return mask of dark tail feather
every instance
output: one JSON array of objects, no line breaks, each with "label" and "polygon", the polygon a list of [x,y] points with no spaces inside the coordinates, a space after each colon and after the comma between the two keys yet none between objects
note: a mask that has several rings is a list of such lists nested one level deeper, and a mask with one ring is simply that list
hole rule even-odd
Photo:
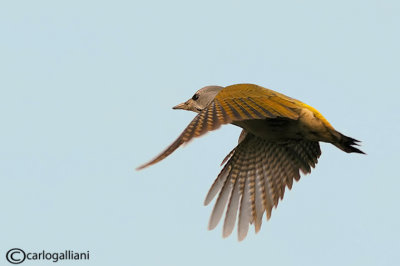
[{"label": "dark tail feather", "polygon": [[364,152],[353,146],[359,146],[359,142],[361,141],[346,136],[342,134],[340,134],[340,140],[334,145],[336,146],[342,150],[348,153],[356,153],[365,154]]}]

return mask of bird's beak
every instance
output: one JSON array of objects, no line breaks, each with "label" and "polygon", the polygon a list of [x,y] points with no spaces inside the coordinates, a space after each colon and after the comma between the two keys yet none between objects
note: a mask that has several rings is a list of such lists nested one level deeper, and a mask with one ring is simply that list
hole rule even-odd
[{"label": "bird's beak", "polygon": [[179,109],[186,110],[188,109],[188,105],[187,102],[183,102],[185,103],[181,103],[173,107],[172,109],[176,109],[174,110]]}]

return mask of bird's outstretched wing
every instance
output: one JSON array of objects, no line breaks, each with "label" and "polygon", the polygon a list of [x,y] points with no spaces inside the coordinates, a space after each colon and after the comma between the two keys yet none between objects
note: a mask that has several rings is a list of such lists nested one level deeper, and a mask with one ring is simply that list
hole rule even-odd
[{"label": "bird's outstretched wing", "polygon": [[283,198],[286,186],[291,189],[294,178],[297,182],[300,178],[299,170],[305,174],[310,173],[312,168],[316,164],[321,153],[319,143],[314,141],[301,140],[297,141],[289,141],[285,143],[279,143],[269,142],[248,132],[245,137],[238,145],[228,156],[225,160],[228,160],[207,194],[204,205],[208,205],[218,192],[219,194],[210,217],[209,226],[209,230],[214,229],[219,222],[227,205],[228,205],[223,226],[223,236],[226,237],[230,235],[235,225],[238,211],[238,235],[239,241],[245,238],[248,231],[249,225],[254,223],[256,233],[260,229],[264,212],[266,212],[267,219],[270,219],[272,208],[278,205],[279,200]]},{"label": "bird's outstretched wing", "polygon": [[156,163],[162,160],[168,156],[180,146],[195,137],[199,137],[209,131],[217,129],[222,125],[238,121],[253,119],[260,119],[282,117],[293,119],[299,118],[298,110],[300,102],[277,92],[252,84],[235,84],[237,85],[228,86],[222,89],[216,96],[213,101],[196,116],[184,130],[181,134],[170,146],[154,159],[149,162],[138,167],[137,170],[139,170]]}]

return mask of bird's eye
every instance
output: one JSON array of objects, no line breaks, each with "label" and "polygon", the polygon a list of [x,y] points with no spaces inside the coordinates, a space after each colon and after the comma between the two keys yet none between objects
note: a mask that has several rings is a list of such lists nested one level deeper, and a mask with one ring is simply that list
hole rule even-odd
[{"label": "bird's eye", "polygon": [[198,94],[194,94],[192,98],[192,99],[196,101],[199,97],[199,95]]}]

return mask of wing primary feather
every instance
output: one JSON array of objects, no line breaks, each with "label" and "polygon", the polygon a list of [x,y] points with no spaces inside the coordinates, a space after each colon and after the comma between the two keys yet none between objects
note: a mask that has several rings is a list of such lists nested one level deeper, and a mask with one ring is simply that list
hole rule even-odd
[{"label": "wing primary feather", "polygon": [[295,164],[292,159],[291,153],[292,151],[286,147],[285,148],[285,154],[284,167],[286,174],[286,185],[289,189],[289,190],[291,189],[293,185],[293,181],[296,175],[296,171]]},{"label": "wing primary feather", "polygon": [[292,160],[291,151],[287,146],[286,144],[284,147],[282,147],[284,155],[283,156],[282,163],[282,167],[284,174],[284,179],[282,180],[284,184],[284,188],[285,190],[286,186],[290,189],[292,188],[294,176],[295,176],[295,172],[296,170],[294,165],[295,165]]},{"label": "wing primary feather", "polygon": [[278,203],[280,196],[280,190],[278,186],[278,179],[277,181],[275,166],[276,168],[276,157],[274,156],[276,147],[275,145],[269,145],[268,156],[267,172],[267,176],[269,177],[271,192],[273,199],[273,204],[275,208],[278,204]]},{"label": "wing primary feather", "polygon": [[[249,197],[251,206],[250,211],[251,209],[250,223],[251,223],[255,222],[256,218],[256,211],[255,192],[255,164],[254,151],[255,150],[251,149],[250,158],[248,163],[249,163],[248,173],[249,183],[248,189],[249,191]],[[251,147],[249,147],[249,151]]]},{"label": "wing primary feather", "polygon": [[221,189],[224,185],[231,169],[231,165],[230,164],[226,164],[221,171],[215,180],[208,192],[204,202],[204,205],[208,205],[212,200],[215,196]]},{"label": "wing primary feather", "polygon": [[293,180],[295,175],[295,170],[290,156],[288,155],[286,159],[286,166],[288,174],[287,176],[286,183],[290,191],[291,187],[292,189],[293,184]]},{"label": "wing primary feather", "polygon": [[238,232],[238,240],[241,241],[246,237],[248,230],[249,232],[250,216],[250,196],[249,183],[250,179],[248,175],[247,166],[245,169],[246,178],[245,176],[244,185],[242,191],[243,191],[241,200],[240,205],[239,215]]},{"label": "wing primary feather", "polygon": [[232,169],[229,173],[227,178],[220,192],[216,202],[213,209],[210,219],[208,228],[211,230],[215,228],[220,220],[222,216],[224,210],[226,206],[228,200],[233,188],[233,185],[232,178],[234,178],[236,183],[236,176],[237,176],[239,172],[235,160],[233,160],[232,165]]},{"label": "wing primary feather", "polygon": [[266,216],[267,220],[269,220],[271,216],[272,209],[275,204],[274,205],[275,199],[273,189],[272,181],[271,177],[270,172],[267,167],[268,167],[269,156],[268,155],[268,150],[270,145],[266,144],[264,148],[264,154],[265,154],[262,160],[262,170],[264,178],[264,184],[266,199],[266,207],[265,205],[266,212]]},{"label": "wing primary feather", "polygon": [[270,215],[270,211],[272,208],[272,203],[271,205],[272,200],[270,198],[267,177],[265,172],[264,169],[265,155],[264,157],[265,151],[265,145],[260,145],[259,154],[257,157],[257,168],[259,173],[257,176],[258,181],[260,188],[262,199],[262,203],[263,209],[267,212],[267,216]]},{"label": "wing primary feather", "polygon": [[232,149],[234,150],[231,150],[229,154],[227,155],[226,156],[223,160],[220,165],[222,166],[223,165],[233,156],[236,150],[236,148]]},{"label": "wing primary feather", "polygon": [[[229,201],[228,206],[225,217],[223,228],[223,236],[224,238],[229,236],[232,232],[235,225],[240,197],[241,197],[240,190],[240,181],[236,180],[238,179],[240,180],[243,173],[242,169],[243,165],[242,160],[238,159],[236,164],[238,165],[238,171],[239,175],[237,176],[236,177],[234,187]],[[238,156],[242,155],[239,152]]]},{"label": "wing primary feather", "polygon": [[279,145],[278,143],[279,147],[277,150],[277,171],[278,171],[277,175],[278,185],[280,188],[280,199],[282,200],[284,196],[286,185],[286,180],[288,173],[286,172],[285,163],[286,158],[285,147],[284,145]]},{"label": "wing primary feather", "polygon": [[256,234],[260,229],[262,224],[262,219],[265,208],[265,198],[264,183],[263,176],[261,176],[261,172],[260,163],[261,162],[260,149],[256,149],[255,162],[255,203],[256,211],[255,226],[255,230]]},{"label": "wing primary feather", "polygon": [[294,175],[294,179],[299,182],[300,176],[301,178],[299,170],[302,168],[302,163],[300,159],[299,159],[297,154],[293,149],[289,149],[292,151],[289,154],[290,158],[292,162]]},{"label": "wing primary feather", "polygon": [[290,189],[292,188],[294,173],[293,169],[293,165],[291,161],[290,150],[291,149],[288,149],[287,145],[282,145],[282,150],[281,165],[283,172],[284,176],[282,180],[283,182],[284,190],[286,187],[286,186]]},{"label": "wing primary feather", "polygon": [[136,168],[136,170],[140,170],[156,163],[162,160],[168,156],[172,153],[184,143],[181,136],[180,136],[168,147],[160,154],[152,160]]}]

